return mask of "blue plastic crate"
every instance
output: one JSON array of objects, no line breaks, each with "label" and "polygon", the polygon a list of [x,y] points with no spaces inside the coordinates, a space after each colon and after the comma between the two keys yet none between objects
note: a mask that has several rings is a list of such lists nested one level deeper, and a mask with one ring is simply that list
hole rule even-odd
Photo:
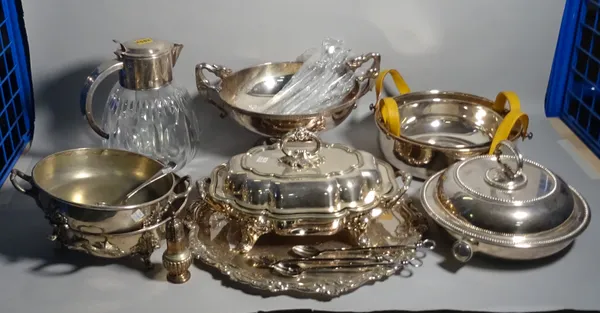
[{"label": "blue plastic crate", "polygon": [[27,41],[25,35],[22,10],[19,0],[0,0],[0,99],[2,103],[0,114],[0,183],[3,183],[24,149],[31,141],[33,136],[34,112],[33,98],[29,70],[29,63]]},{"label": "blue plastic crate", "polygon": [[557,44],[546,97],[545,105],[546,117],[558,117],[600,158],[600,2],[596,0],[567,0],[565,7],[559,36]]}]

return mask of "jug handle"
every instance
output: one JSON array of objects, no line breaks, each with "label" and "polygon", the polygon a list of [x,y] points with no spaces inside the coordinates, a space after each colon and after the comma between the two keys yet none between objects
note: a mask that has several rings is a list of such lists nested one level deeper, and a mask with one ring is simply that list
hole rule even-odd
[{"label": "jug handle", "polygon": [[106,78],[113,73],[123,69],[123,64],[120,60],[113,59],[103,63],[99,66],[88,76],[86,80],[80,96],[80,103],[82,112],[85,116],[91,128],[100,136],[108,140],[109,135],[97,124],[93,116],[92,110],[93,106],[92,107],[93,96],[99,84]]}]

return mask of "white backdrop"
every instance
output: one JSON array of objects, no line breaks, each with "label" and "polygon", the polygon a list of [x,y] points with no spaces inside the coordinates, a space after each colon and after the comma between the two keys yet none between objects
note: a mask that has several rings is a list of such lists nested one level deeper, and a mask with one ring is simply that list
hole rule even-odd
[{"label": "white backdrop", "polygon": [[[200,62],[218,63],[236,69],[262,62],[293,59],[308,48],[317,46],[325,36],[343,39],[357,53],[376,51],[382,54],[383,67],[399,69],[413,90],[432,89],[449,89],[470,92],[493,98],[498,91],[506,89],[514,90],[521,96],[524,108],[530,114],[543,115],[543,102],[565,0],[437,0],[327,0],[282,1],[278,0],[233,1],[171,0],[114,0],[92,1],[68,0],[23,0],[26,27],[29,38],[37,116],[36,135],[42,132],[55,134],[54,138],[35,143],[33,152],[46,154],[59,149],[95,144],[99,142],[79,113],[79,91],[87,74],[103,60],[112,58],[116,46],[111,39],[125,41],[133,38],[150,36],[178,42],[186,45],[175,69],[175,79],[195,94],[194,65]],[[202,110],[207,147],[218,139],[234,139],[238,136],[224,136],[234,124],[216,118],[216,110]],[[367,105],[372,99],[372,94],[367,96],[351,119],[363,120],[368,113]],[[96,112],[101,112],[109,89],[106,85],[97,95]],[[58,137],[76,137],[66,143],[59,143]],[[236,129],[234,134],[246,134]]]}]

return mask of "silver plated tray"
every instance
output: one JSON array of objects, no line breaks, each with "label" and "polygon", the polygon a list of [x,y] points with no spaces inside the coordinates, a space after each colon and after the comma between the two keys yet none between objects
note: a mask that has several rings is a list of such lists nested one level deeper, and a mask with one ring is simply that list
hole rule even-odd
[{"label": "silver plated tray", "polygon": [[[401,268],[375,267],[358,272],[345,272],[317,273],[306,272],[299,276],[289,277],[277,275],[267,268],[259,268],[252,265],[257,258],[277,260],[294,258],[290,251],[294,245],[312,245],[321,249],[344,248],[353,247],[348,243],[352,242],[344,232],[331,236],[303,236],[305,237],[268,235],[263,236],[247,254],[239,254],[232,249],[239,237],[239,226],[230,221],[221,213],[214,210],[203,200],[197,200],[190,205],[186,222],[189,229],[190,248],[194,257],[215,268],[235,282],[273,293],[299,293],[304,296],[313,297],[336,297],[350,292],[365,284],[383,280],[393,275],[408,277],[412,276],[414,269],[422,264],[422,260],[426,255],[424,251],[418,250],[414,254],[414,262]],[[385,209],[385,213],[378,217],[368,231],[368,236],[374,246],[389,245],[414,245],[423,240],[422,236],[427,229],[427,223],[423,216],[406,200],[399,200]]]}]

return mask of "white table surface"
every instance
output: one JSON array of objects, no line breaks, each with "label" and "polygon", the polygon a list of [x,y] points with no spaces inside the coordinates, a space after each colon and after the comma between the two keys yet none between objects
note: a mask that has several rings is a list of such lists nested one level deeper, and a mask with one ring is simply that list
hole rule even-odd
[{"label": "white table surface", "polygon": [[[182,286],[166,283],[164,271],[145,273],[139,270],[137,260],[114,261],[97,259],[75,252],[56,254],[51,243],[46,238],[51,229],[32,199],[17,193],[7,181],[0,195],[0,227],[4,237],[0,244],[0,313],[32,312],[59,313],[84,312],[169,312],[191,310],[208,313],[248,313],[260,310],[294,309],[303,308],[340,311],[411,310],[445,309],[499,311],[531,311],[565,309],[600,309],[600,272],[598,268],[600,227],[594,218],[600,203],[600,180],[587,167],[565,150],[552,126],[542,117],[532,116],[530,128],[534,133],[534,139],[521,145],[523,154],[549,167],[580,191],[587,199],[593,211],[591,225],[566,254],[543,261],[524,263],[505,262],[478,257],[459,269],[445,261],[448,247],[442,246],[427,255],[424,267],[417,269],[411,278],[392,277],[330,301],[294,298],[284,295],[270,296],[232,286],[227,279],[192,266],[192,279]],[[220,120],[215,112],[204,135],[202,147],[196,158],[185,170],[197,179],[234,154],[246,151],[256,138],[230,120]],[[60,149],[97,144],[89,134],[70,134],[70,139],[62,141],[46,136],[45,125],[36,125],[37,129],[30,153],[21,157],[16,167],[28,172],[41,157]],[[324,140],[346,143],[379,155],[375,128],[370,118],[357,121],[351,118],[338,128],[322,135]],[[152,262],[160,264],[161,250],[154,253]],[[420,184],[415,184],[410,192],[415,193]]]}]

